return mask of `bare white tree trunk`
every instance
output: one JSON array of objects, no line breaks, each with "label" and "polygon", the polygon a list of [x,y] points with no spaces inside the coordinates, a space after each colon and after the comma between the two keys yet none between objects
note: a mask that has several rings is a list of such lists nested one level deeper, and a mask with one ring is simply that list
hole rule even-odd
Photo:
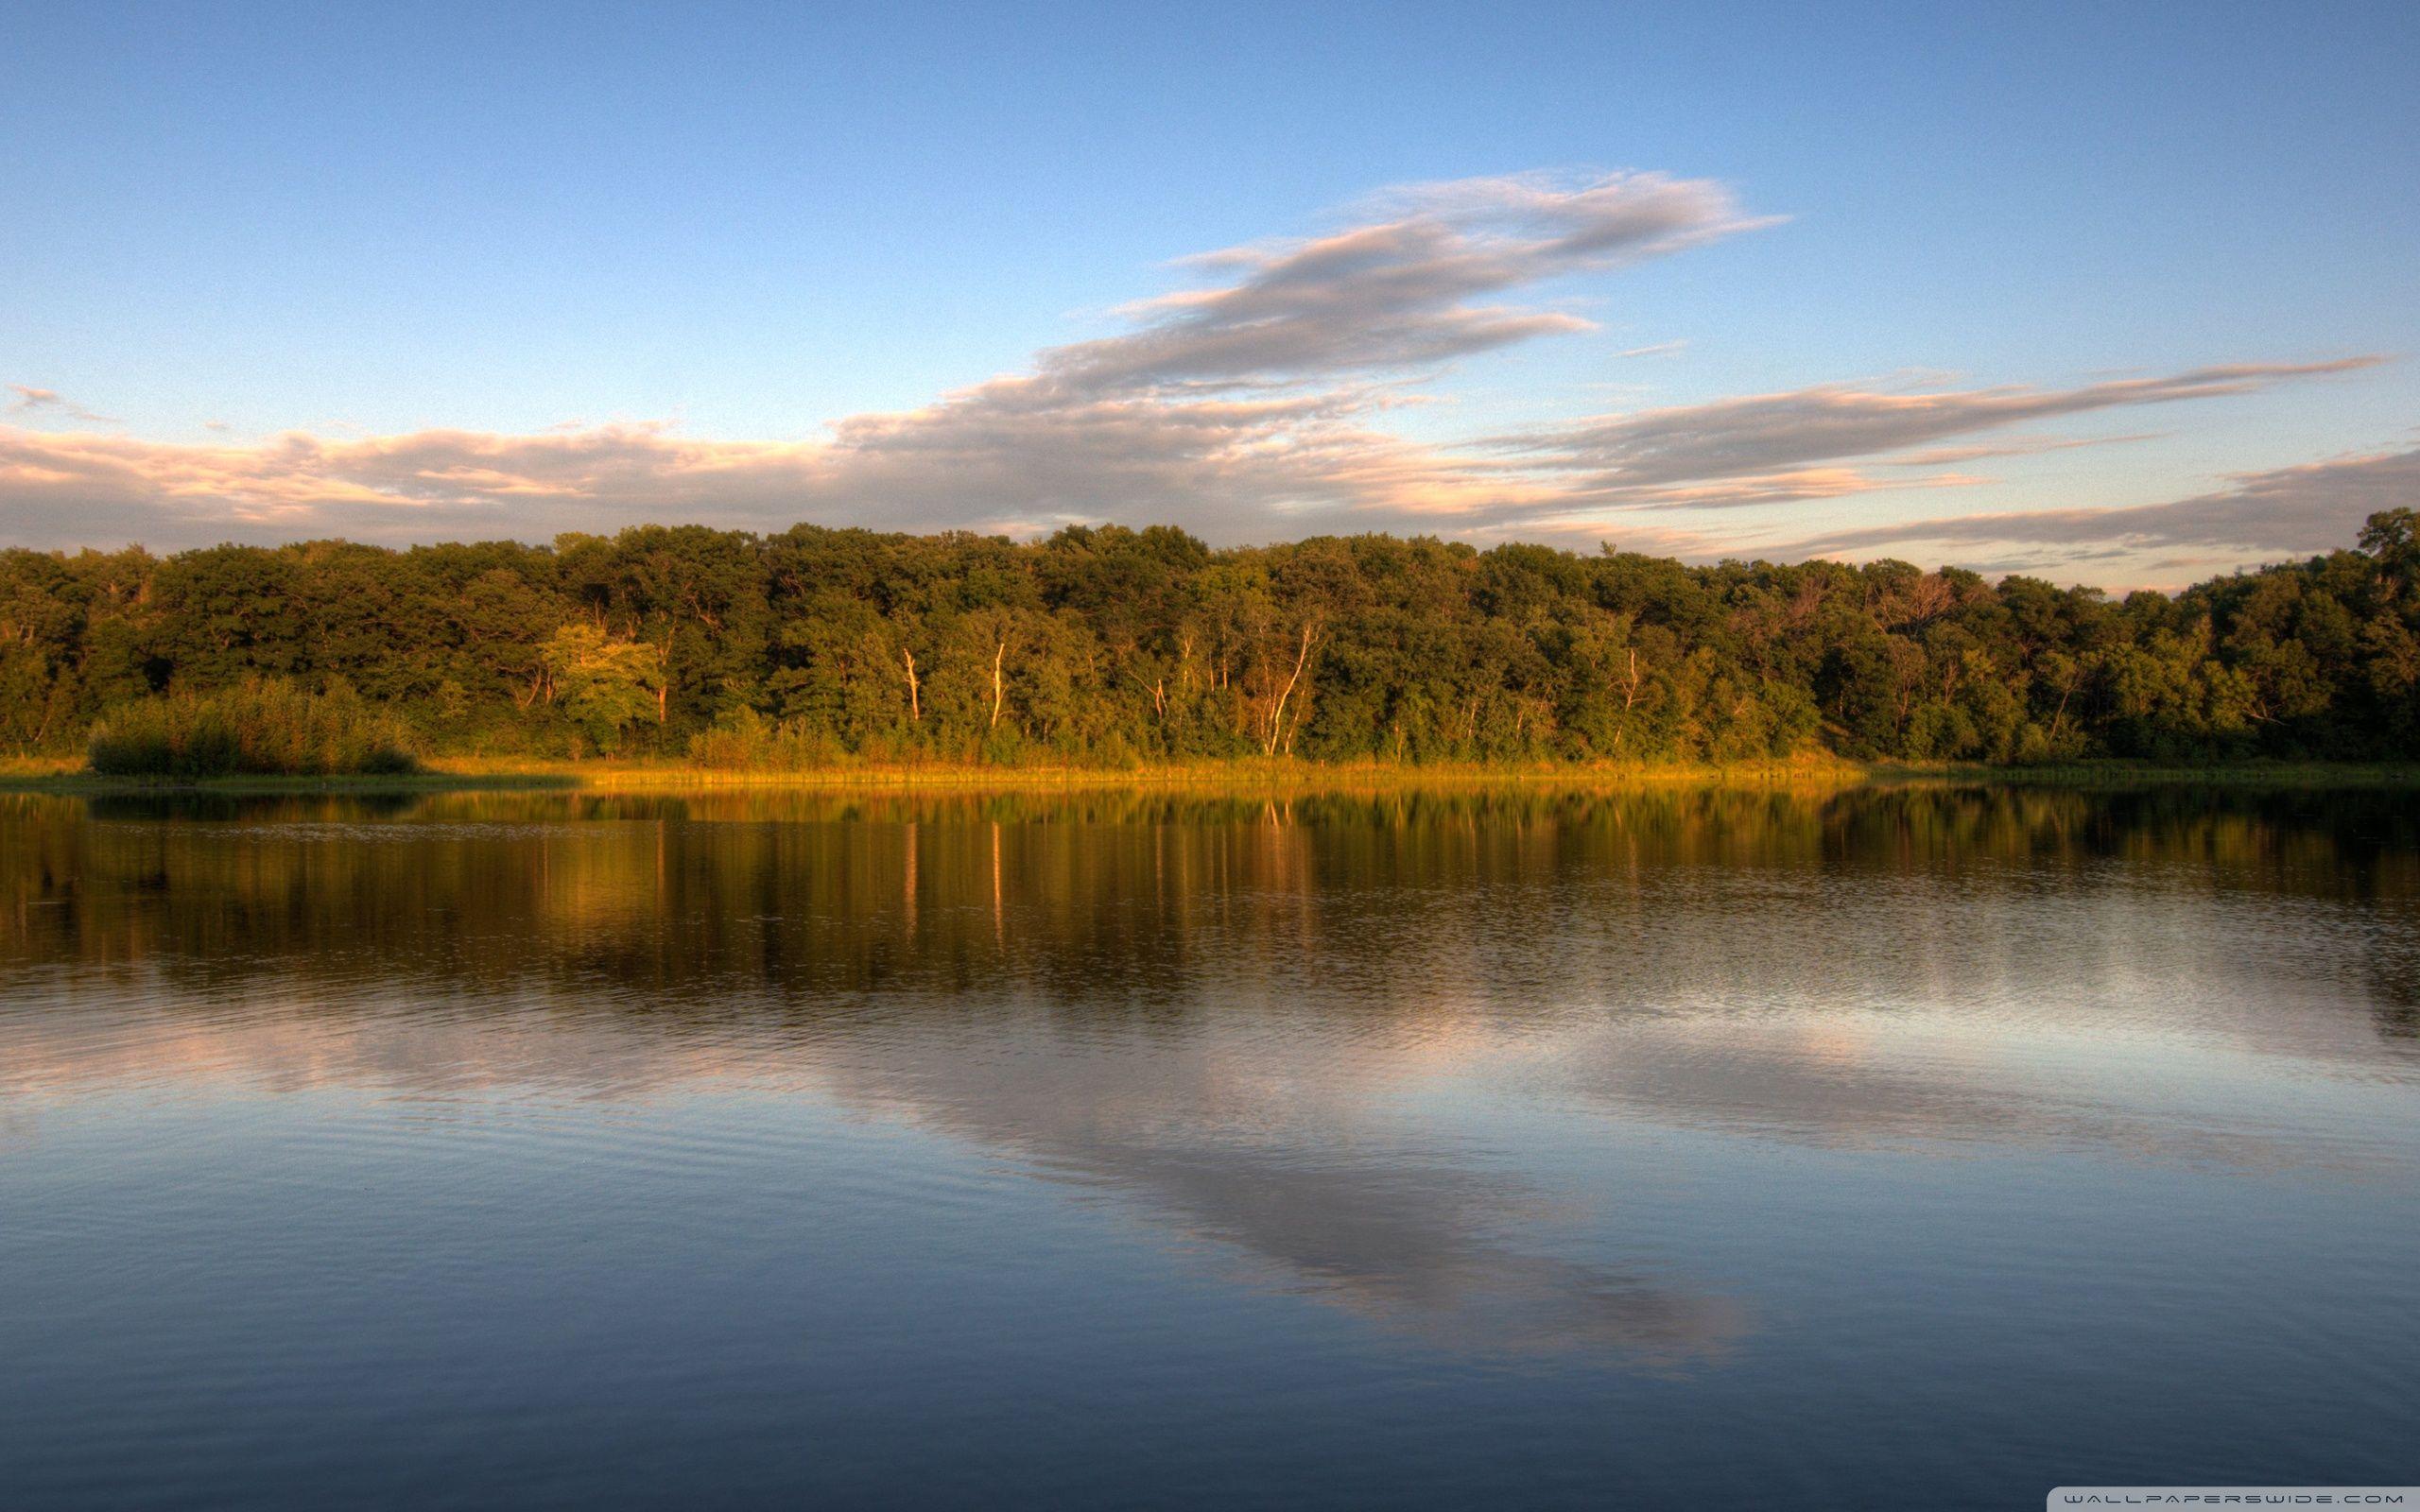
[{"label": "bare white tree trunk", "polygon": [[1273,710],[1270,733],[1265,746],[1265,755],[1275,755],[1283,729],[1286,705],[1303,672],[1315,639],[1315,626],[1307,620],[1304,625],[1297,661]]}]

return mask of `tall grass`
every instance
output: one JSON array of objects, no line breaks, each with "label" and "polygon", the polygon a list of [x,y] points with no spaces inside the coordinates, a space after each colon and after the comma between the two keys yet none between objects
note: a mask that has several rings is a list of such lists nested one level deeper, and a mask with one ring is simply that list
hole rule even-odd
[{"label": "tall grass", "polygon": [[770,722],[750,710],[742,709],[719,718],[713,727],[691,737],[687,751],[691,764],[712,770],[741,772],[796,772],[827,768],[843,764],[846,758],[834,741],[796,721]]},{"label": "tall grass", "polygon": [[1052,750],[1030,742],[1011,727],[965,735],[954,748],[946,743],[922,745],[903,731],[895,741],[877,736],[852,750],[804,719],[773,721],[743,707],[719,716],[712,727],[692,736],[685,748],[689,765],[705,770],[744,774],[805,774],[864,769],[934,766],[991,769],[1050,766],[1071,769],[1135,770],[1144,764],[1121,731],[1112,730],[1088,751]]},{"label": "tall grass", "polygon": [[86,747],[90,769],[99,775],[186,778],[252,775],[393,775],[417,770],[408,731],[401,721],[344,688],[318,695],[279,679],[252,679],[238,686],[204,695],[177,695],[121,705],[95,723]]}]

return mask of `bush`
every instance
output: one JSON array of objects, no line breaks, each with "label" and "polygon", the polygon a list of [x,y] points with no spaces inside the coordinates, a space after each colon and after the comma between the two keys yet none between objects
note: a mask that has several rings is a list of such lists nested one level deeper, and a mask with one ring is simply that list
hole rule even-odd
[{"label": "bush", "polygon": [[178,695],[121,705],[95,723],[87,745],[90,769],[100,775],[188,778],[245,775],[399,775],[418,769],[403,722],[342,687],[316,695],[283,680],[252,679],[233,688],[199,696]]}]

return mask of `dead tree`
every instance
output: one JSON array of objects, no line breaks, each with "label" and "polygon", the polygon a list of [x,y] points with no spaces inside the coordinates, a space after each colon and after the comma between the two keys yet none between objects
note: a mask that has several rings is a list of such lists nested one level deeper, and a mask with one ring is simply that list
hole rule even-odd
[{"label": "dead tree", "polygon": [[1270,731],[1265,747],[1264,755],[1273,756],[1278,748],[1283,729],[1286,705],[1302,675],[1316,639],[1316,625],[1309,621],[1305,621],[1297,660],[1273,709]]}]

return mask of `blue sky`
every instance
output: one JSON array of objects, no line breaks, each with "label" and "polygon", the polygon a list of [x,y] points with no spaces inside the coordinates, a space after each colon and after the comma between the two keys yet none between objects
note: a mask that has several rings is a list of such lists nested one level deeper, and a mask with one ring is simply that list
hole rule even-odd
[{"label": "blue sky", "polygon": [[[2130,586],[2320,548],[2420,479],[2420,7],[1022,7],[10,8],[0,93],[0,540],[44,545],[520,535],[678,517],[775,529],[794,520],[1032,532],[1067,519],[1174,520],[1221,541],[1365,527],[1721,554],[1896,555]],[[1387,227],[1388,281],[1516,252],[1505,274],[1440,283],[1401,307],[1355,263],[1306,303],[1267,302],[1324,267],[1290,255]],[[1319,337],[1237,365],[1132,365],[1097,345],[1226,337],[1272,316]],[[1547,249],[1673,193],[1679,218],[1582,257]],[[1474,310],[1542,317],[1437,343]],[[1228,304],[1133,306],[1159,296],[1226,289]],[[1261,261],[1184,262],[1242,246]]]}]

